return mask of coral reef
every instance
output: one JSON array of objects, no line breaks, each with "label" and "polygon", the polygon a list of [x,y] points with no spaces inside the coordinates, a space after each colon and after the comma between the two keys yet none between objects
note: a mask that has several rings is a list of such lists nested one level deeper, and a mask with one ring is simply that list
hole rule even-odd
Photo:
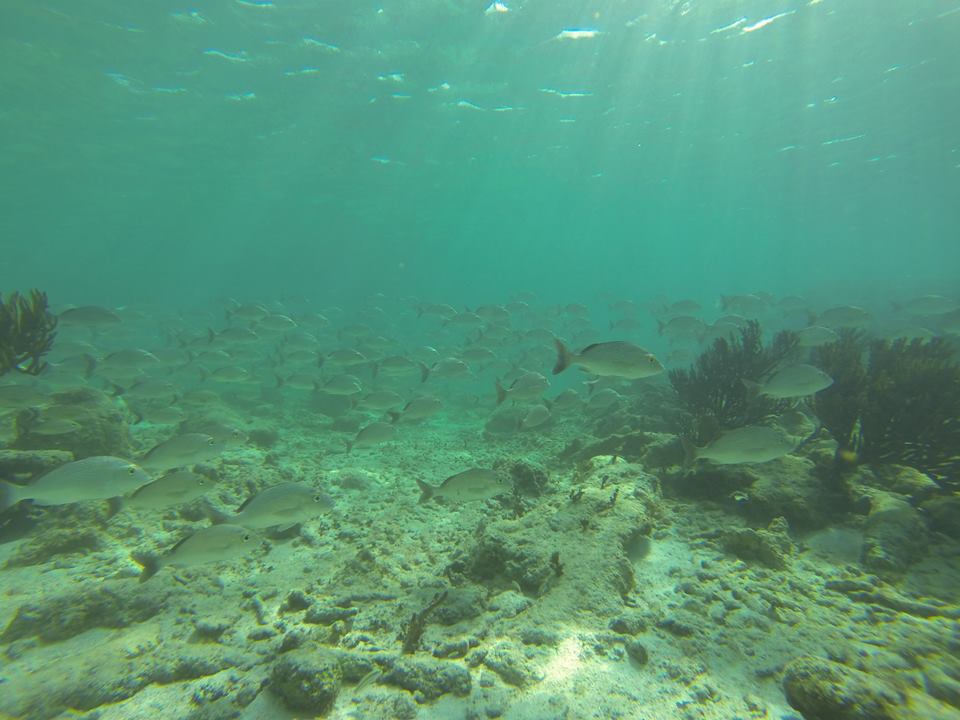
[{"label": "coral reef", "polygon": [[945,486],[956,485],[960,472],[960,458],[956,451],[960,444],[960,366],[951,345],[940,338],[890,341],[879,340],[869,344],[868,363],[864,365],[861,339],[855,333],[846,333],[835,343],[817,349],[812,360],[835,378],[835,384],[815,397],[815,409],[822,422],[838,442],[841,451],[854,451],[860,461],[873,464],[898,464],[910,466],[928,474]]},{"label": "coral reef", "polygon": [[863,407],[866,393],[867,377],[862,357],[866,348],[863,332],[850,329],[840,329],[838,341],[811,349],[811,362],[829,374],[834,380],[832,385],[814,397],[813,406],[820,421],[837,442],[840,451],[852,450],[856,443],[858,419]]},{"label": "coral reef", "polygon": [[789,404],[752,393],[743,380],[757,380],[768,374],[797,349],[798,335],[788,331],[779,332],[768,347],[763,345],[760,324],[751,320],[741,331],[739,338],[719,338],[698,357],[691,369],[675,369],[670,371],[669,380],[685,412],[685,416],[675,421],[681,434],[691,436],[699,443],[706,443],[718,436],[721,431],[755,423],[786,408]]},{"label": "coral reef", "polygon": [[0,376],[14,370],[36,376],[45,369],[46,365],[42,358],[52,347],[56,333],[57,318],[48,311],[47,295],[39,290],[31,290],[27,297],[17,292],[12,293],[5,301],[0,294]]}]

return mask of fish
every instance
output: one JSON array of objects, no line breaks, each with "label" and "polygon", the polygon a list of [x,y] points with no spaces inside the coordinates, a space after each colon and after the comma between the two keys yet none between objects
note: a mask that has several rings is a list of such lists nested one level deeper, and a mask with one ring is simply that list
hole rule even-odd
[{"label": "fish", "polygon": [[748,294],[746,295],[739,295],[727,296],[721,295],[720,302],[722,310],[736,312],[751,317],[761,314],[768,308],[768,302],[763,298],[754,294]]},{"label": "fish", "polygon": [[463,361],[457,358],[449,357],[440,360],[431,367],[428,368],[425,364],[421,364],[421,381],[424,382],[430,377],[448,378],[465,376],[470,374],[469,366]]},{"label": "fish", "polygon": [[251,551],[255,546],[251,541],[254,535],[245,527],[229,524],[220,524],[203,528],[182,539],[162,556],[134,557],[135,561],[143,567],[139,580],[143,584],[162,569],[169,566],[174,567],[187,568],[215,562],[224,562],[234,559]]},{"label": "fish", "polygon": [[286,387],[298,390],[317,390],[319,383],[318,379],[310,373],[299,372],[295,372],[284,377],[280,375],[276,375],[277,387]]},{"label": "fish", "polygon": [[206,476],[184,469],[168,473],[157,479],[139,488],[128,497],[126,504],[141,509],[162,509],[170,506],[187,503],[202,496],[210,490],[212,483]]},{"label": "fish", "polygon": [[354,439],[350,441],[346,441],[347,449],[347,453],[350,453],[354,447],[361,448],[369,448],[394,439],[396,435],[396,427],[392,424],[381,422],[374,422],[359,430]]},{"label": "fish", "polygon": [[257,304],[247,304],[245,305],[239,305],[234,308],[226,310],[226,316],[228,320],[236,317],[246,321],[256,321],[269,315],[269,310],[262,306]]},{"label": "fish", "polygon": [[62,417],[50,417],[40,416],[35,423],[29,426],[29,433],[46,436],[55,436],[64,435],[76,432],[84,427],[80,423],[73,419]]},{"label": "fish", "polygon": [[480,468],[472,468],[448,477],[438,486],[432,486],[417,478],[416,482],[421,492],[419,503],[425,503],[431,499],[438,498],[460,503],[490,499],[504,493],[510,492],[512,488],[497,473],[492,470]]},{"label": "fish", "polygon": [[226,443],[206,433],[184,433],[173,437],[159,444],[146,453],[140,462],[143,467],[150,470],[161,471],[204,462],[218,457],[225,447]]},{"label": "fish", "polygon": [[818,325],[811,325],[798,331],[799,347],[818,347],[835,342],[839,339],[839,335],[832,329]]},{"label": "fish", "polygon": [[833,328],[852,328],[861,327],[865,325],[870,321],[871,317],[869,313],[861,307],[845,305],[830,308],[824,311],[817,319],[818,324]]},{"label": "fish", "polygon": [[533,405],[523,416],[519,421],[518,425],[518,429],[525,430],[535,428],[542,425],[551,419],[551,411],[544,405]]},{"label": "fish", "polygon": [[392,411],[388,413],[393,422],[415,422],[427,419],[441,410],[443,406],[442,402],[438,398],[431,396],[421,396],[411,400],[405,405],[401,411]]},{"label": "fish", "polygon": [[150,482],[152,478],[143,468],[128,460],[112,456],[94,456],[62,465],[48,472],[24,487],[0,481],[0,509],[5,509],[24,500],[31,500],[35,505],[49,506],[62,505],[91,500],[101,500],[127,495]]},{"label": "fish", "polygon": [[403,399],[398,393],[388,390],[378,390],[370,393],[360,400],[358,404],[359,408],[380,411],[384,411],[391,410],[399,406],[403,405]]},{"label": "fish", "polygon": [[652,353],[630,342],[620,341],[597,343],[588,346],[578,353],[571,353],[561,340],[555,340],[557,360],[553,370],[554,375],[561,373],[573,363],[596,375],[637,379],[649,377],[658,374],[664,370],[663,366]]},{"label": "fish", "polygon": [[608,387],[590,394],[586,408],[590,412],[594,412],[600,410],[605,410],[609,408],[625,398],[614,389]]},{"label": "fish", "polygon": [[329,395],[348,396],[355,395],[361,393],[363,389],[359,379],[352,375],[336,375],[317,389]]},{"label": "fish", "polygon": [[214,521],[225,520],[227,524],[256,529],[271,527],[279,525],[291,526],[314,518],[330,510],[334,506],[333,498],[303,482],[287,482],[271,486],[250,497],[231,515],[215,514]]},{"label": "fish", "polygon": [[135,383],[127,388],[117,387],[117,394],[122,394],[126,399],[143,400],[154,400],[173,401],[178,397],[179,393],[178,388],[171,383],[167,381],[155,379],[146,379]]},{"label": "fish", "polygon": [[68,309],[60,313],[58,317],[59,321],[68,324],[73,324],[82,325],[90,327],[105,327],[115,325],[121,322],[120,315],[104,307],[92,306],[82,306]]},{"label": "fish", "polygon": [[294,329],[298,327],[297,323],[291,318],[282,314],[270,314],[257,322],[257,327],[263,329],[273,332],[281,332]]},{"label": "fish", "polygon": [[113,352],[106,356],[99,364],[100,369],[139,370],[153,366],[159,366],[161,363],[159,358],[149,351],[137,348],[132,348]]},{"label": "fish", "polygon": [[913,315],[943,315],[960,309],[960,303],[956,300],[941,295],[931,294],[921,296],[912,298],[901,304],[895,304],[894,308]]},{"label": "fish", "polygon": [[549,387],[549,380],[541,374],[536,372],[524,372],[512,382],[509,388],[504,388],[499,379],[495,380],[495,385],[497,396],[497,405],[501,404],[508,398],[515,401],[525,401],[538,400]]},{"label": "fish", "polygon": [[685,339],[700,339],[706,331],[707,327],[703,321],[695,317],[687,315],[681,315],[672,318],[666,322],[662,321],[658,321],[658,333],[662,336],[666,336],[674,340]]},{"label": "fish", "polygon": [[49,404],[51,400],[50,393],[36,386],[23,384],[6,384],[0,386],[0,410],[7,409],[19,409]]},{"label": "fish", "polygon": [[697,447],[688,441],[684,441],[686,465],[690,465],[696,460],[706,460],[719,464],[762,463],[776,459],[788,454],[796,447],[795,441],[782,430],[764,426],[746,426],[725,433],[705,447]]},{"label": "fish", "polygon": [[778,370],[765,380],[759,383],[744,380],[744,384],[755,393],[776,399],[786,399],[810,396],[833,385],[833,378],[821,369],[808,364],[793,364]]},{"label": "fish", "polygon": [[400,377],[407,377],[413,375],[421,375],[421,380],[425,380],[424,373],[425,367],[404,356],[395,355],[384,358],[372,366],[373,373],[374,377],[380,376],[393,378]]},{"label": "fish", "polygon": [[326,356],[320,359],[319,364],[323,365],[326,361],[343,367],[352,367],[370,362],[366,356],[357,350],[347,348],[333,351]]},{"label": "fish", "polygon": [[225,366],[217,368],[210,374],[210,378],[216,382],[229,383],[241,383],[250,380],[252,376],[250,372],[244,368],[239,366]]},{"label": "fish", "polygon": [[563,412],[582,407],[583,401],[579,393],[572,388],[568,388],[556,396],[552,402],[552,409]]}]

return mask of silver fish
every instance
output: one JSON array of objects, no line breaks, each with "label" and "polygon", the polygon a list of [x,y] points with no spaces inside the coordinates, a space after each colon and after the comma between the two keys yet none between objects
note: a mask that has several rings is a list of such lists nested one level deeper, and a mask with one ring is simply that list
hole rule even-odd
[{"label": "silver fish", "polygon": [[147,581],[163,568],[168,566],[188,568],[214,562],[225,562],[250,552],[255,546],[252,533],[247,528],[229,524],[222,524],[203,528],[181,540],[162,556],[153,556],[135,560],[144,567],[140,577],[140,582]]},{"label": "silver fish", "polygon": [[497,405],[501,404],[508,398],[517,402],[538,400],[549,387],[549,380],[541,374],[536,372],[524,372],[512,382],[508,388],[504,388],[498,378],[495,383],[497,395]]},{"label": "silver fish", "polygon": [[61,505],[90,500],[108,499],[128,494],[151,481],[151,477],[139,466],[127,460],[111,456],[97,456],[67,463],[47,473],[28,485],[22,486],[0,482],[0,510],[28,499],[39,505]]},{"label": "silver fish", "polygon": [[760,383],[744,381],[747,386],[759,394],[776,399],[782,399],[806,397],[829,387],[833,384],[833,378],[822,370],[814,366],[806,364],[794,364],[782,368]]},{"label": "silver fish", "polygon": [[761,463],[770,461],[788,454],[795,448],[796,442],[782,430],[764,426],[746,426],[728,432],[701,449],[690,444],[685,444],[688,464],[698,459],[708,460],[718,464]]},{"label": "silver fish", "polygon": [[820,325],[811,325],[798,331],[799,343],[800,347],[819,347],[837,341],[840,337],[834,330]]},{"label": "silver fish", "polygon": [[147,469],[157,471],[167,470],[203,462],[218,457],[225,447],[225,442],[216,439],[210,435],[203,433],[187,433],[175,436],[151,449],[141,460],[141,465]]},{"label": "silver fish", "polygon": [[289,482],[268,487],[242,504],[235,515],[229,516],[228,523],[250,528],[264,528],[279,525],[291,525],[311,519],[329,510],[333,505],[333,500],[327,495],[304,483],[298,482]]},{"label": "silver fish", "polygon": [[865,325],[870,321],[871,317],[869,313],[861,307],[844,305],[830,308],[824,311],[817,319],[818,324],[824,325],[833,328],[852,328],[861,327]]},{"label": "silver fish", "polygon": [[80,306],[63,311],[59,316],[59,320],[66,324],[73,324],[82,325],[90,327],[104,327],[121,323],[121,317],[109,309],[97,306]]},{"label": "silver fish", "polygon": [[645,378],[662,372],[664,368],[652,353],[632,343],[621,341],[598,343],[587,346],[579,353],[571,353],[560,340],[556,340],[557,361],[552,374],[559,374],[572,364],[576,364],[595,375],[621,377],[631,379]]},{"label": "silver fish", "polygon": [[150,483],[139,488],[128,498],[127,505],[142,509],[162,509],[174,505],[186,503],[199,497],[209,491],[212,483],[206,476],[187,470],[178,470],[167,474]]},{"label": "silver fish", "polygon": [[465,502],[486,500],[511,491],[511,486],[507,483],[493,470],[478,468],[473,468],[448,477],[438,486],[432,486],[418,479],[416,481],[421,493],[419,502],[424,503],[433,498],[440,498],[456,502]]},{"label": "silver fish", "polygon": [[519,422],[519,429],[524,430],[532,429],[544,424],[552,417],[549,408],[543,405],[535,405],[526,412]]},{"label": "silver fish", "polygon": [[439,412],[442,408],[442,402],[437,398],[430,396],[422,396],[413,399],[407,403],[401,411],[389,412],[393,422],[416,422],[426,419]]},{"label": "silver fish", "polygon": [[396,435],[396,429],[394,425],[382,422],[374,422],[360,429],[352,441],[347,441],[347,452],[349,453],[354,447],[361,448],[373,447],[383,443],[394,439]]}]

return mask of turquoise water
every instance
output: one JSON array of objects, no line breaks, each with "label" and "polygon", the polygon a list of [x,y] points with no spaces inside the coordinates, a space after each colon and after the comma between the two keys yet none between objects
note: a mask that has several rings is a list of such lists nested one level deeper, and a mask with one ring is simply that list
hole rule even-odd
[{"label": "turquoise water", "polygon": [[[960,720],[960,606],[960,284],[960,0],[654,2],[221,0],[140,2],[8,0],[0,19],[0,720],[244,720],[343,719],[678,720]],[[47,294],[19,306],[13,292]]]},{"label": "turquoise water", "polygon": [[[701,296],[762,290],[834,294],[839,286],[874,295],[948,287],[960,252],[951,235],[957,223],[957,12],[941,0],[877,8],[872,2],[508,3],[510,12],[485,14],[482,1],[402,3],[155,4],[15,2],[8,4],[0,37],[4,77],[2,222],[7,258],[0,276],[4,286],[39,285],[77,301],[124,303],[140,298],[186,304],[218,295],[299,293],[324,299],[378,292],[429,295],[474,304],[504,292],[531,290],[557,301],[610,294]],[[563,29],[596,29],[596,38],[557,39]]]}]

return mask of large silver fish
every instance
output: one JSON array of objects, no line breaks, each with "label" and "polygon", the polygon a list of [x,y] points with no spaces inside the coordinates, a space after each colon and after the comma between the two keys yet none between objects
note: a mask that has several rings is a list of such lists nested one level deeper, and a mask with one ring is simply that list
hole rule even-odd
[{"label": "large silver fish", "polygon": [[226,520],[230,524],[251,528],[265,528],[280,525],[293,525],[315,518],[332,508],[333,500],[329,496],[302,482],[289,482],[275,485],[267,488],[250,498],[241,505],[236,514],[218,517]]},{"label": "large silver fish", "polygon": [[760,383],[755,383],[744,380],[747,387],[759,394],[776,399],[789,399],[809,396],[829,387],[833,384],[833,378],[821,369],[808,364],[794,364],[782,368]]},{"label": "large silver fish", "polygon": [[171,472],[152,482],[137,489],[128,499],[128,505],[143,509],[162,509],[174,505],[186,503],[200,497],[211,489],[212,483],[206,476],[195,473],[189,470],[182,469]]},{"label": "large silver fish", "polygon": [[798,444],[782,430],[765,426],[746,426],[728,432],[701,449],[685,442],[686,459],[688,464],[700,459],[720,464],[761,463],[770,461],[789,454]]},{"label": "large silver fish", "polygon": [[511,491],[512,486],[504,481],[497,473],[492,470],[479,468],[473,468],[448,477],[438,486],[432,486],[418,479],[416,481],[421,492],[420,503],[424,503],[433,498],[440,498],[456,502],[469,502],[489,499]]},{"label": "large silver fish", "polygon": [[0,482],[0,510],[24,500],[30,500],[39,505],[61,505],[90,500],[106,499],[129,494],[151,481],[151,477],[139,466],[127,460],[111,456],[97,456],[67,463],[45,474],[30,484],[23,486]]},{"label": "large silver fish", "polygon": [[163,568],[168,566],[188,568],[214,562],[224,562],[250,552],[256,545],[252,542],[253,536],[249,529],[237,525],[223,524],[204,528],[184,538],[163,555],[133,559],[144,567],[140,577],[140,582],[147,581]]},{"label": "large silver fish", "polygon": [[141,460],[141,464],[144,468],[155,471],[162,471],[199,463],[218,457],[225,447],[225,443],[205,433],[185,433],[173,437],[150,450]]},{"label": "large silver fish", "polygon": [[573,363],[596,375],[620,377],[630,379],[639,379],[658,374],[664,370],[663,366],[652,353],[632,343],[624,341],[616,341],[591,344],[578,353],[570,352],[561,341],[556,340],[557,360],[552,374],[559,374]]}]

